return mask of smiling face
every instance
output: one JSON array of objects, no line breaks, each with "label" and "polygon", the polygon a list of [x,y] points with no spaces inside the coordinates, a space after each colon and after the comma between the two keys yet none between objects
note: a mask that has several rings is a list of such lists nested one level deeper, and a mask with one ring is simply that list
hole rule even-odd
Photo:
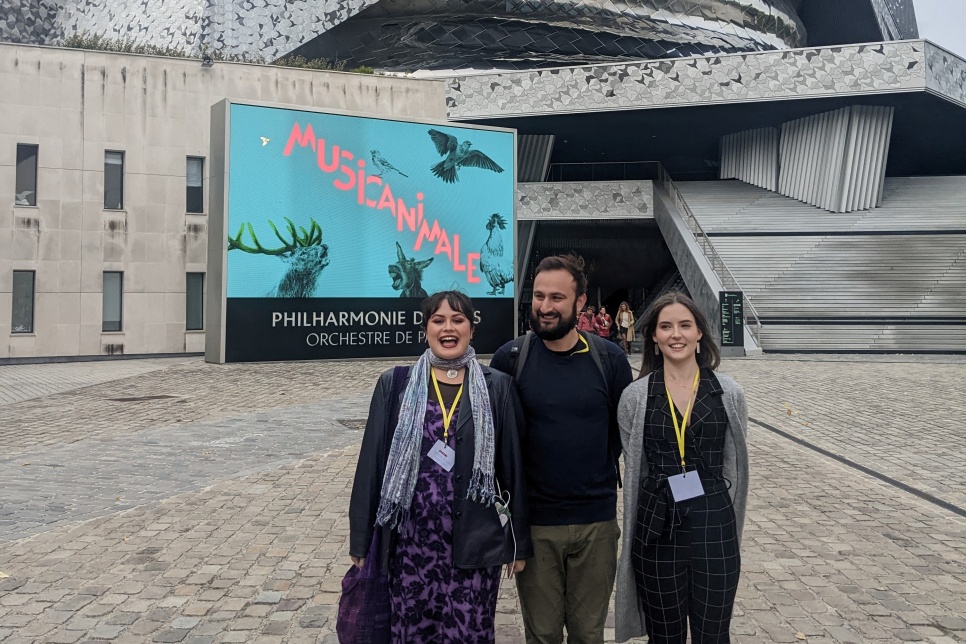
[{"label": "smiling face", "polygon": [[448,360],[459,358],[466,352],[473,336],[473,329],[469,318],[463,313],[452,308],[448,302],[444,299],[437,310],[432,313],[427,320],[425,332],[430,349],[437,357]]},{"label": "smiling face", "polygon": [[576,296],[576,283],[572,275],[566,270],[545,270],[538,273],[534,280],[531,320],[531,328],[537,336],[544,340],[554,341],[565,337],[576,325],[577,312],[586,303],[586,295]]},{"label": "smiling face", "polygon": [[659,348],[665,360],[681,364],[695,361],[696,348],[703,335],[695,321],[694,317],[688,307],[679,303],[674,303],[666,306],[660,311],[655,331],[651,339]]}]

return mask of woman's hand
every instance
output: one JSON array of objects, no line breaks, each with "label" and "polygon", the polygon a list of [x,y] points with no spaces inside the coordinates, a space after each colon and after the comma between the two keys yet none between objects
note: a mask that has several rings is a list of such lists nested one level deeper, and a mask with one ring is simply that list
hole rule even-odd
[{"label": "woman's hand", "polygon": [[526,564],[526,560],[516,560],[510,564],[507,564],[506,568],[506,572],[507,578],[513,578],[516,574],[520,572],[525,568]]},{"label": "woman's hand", "polygon": [[365,557],[358,557],[350,555],[352,562],[356,567],[361,568],[364,566],[365,561]]}]

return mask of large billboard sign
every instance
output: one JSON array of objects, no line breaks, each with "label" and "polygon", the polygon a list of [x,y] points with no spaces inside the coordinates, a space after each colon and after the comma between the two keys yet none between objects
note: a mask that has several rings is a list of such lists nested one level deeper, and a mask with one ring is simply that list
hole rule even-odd
[{"label": "large billboard sign", "polygon": [[514,234],[515,132],[508,130],[395,120],[223,101],[212,108],[212,219],[209,229],[209,319],[219,328],[209,328],[205,357],[214,362],[413,356],[425,350],[418,307],[425,295],[442,290],[460,290],[472,297],[480,316],[473,343],[479,353],[491,352],[512,336],[514,327]]}]

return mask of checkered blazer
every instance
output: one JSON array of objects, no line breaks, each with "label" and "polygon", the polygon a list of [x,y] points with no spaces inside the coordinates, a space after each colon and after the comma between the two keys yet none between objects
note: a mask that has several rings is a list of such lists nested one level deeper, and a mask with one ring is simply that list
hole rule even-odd
[{"label": "checkered blazer", "polygon": [[[622,546],[617,571],[615,613],[616,639],[619,643],[644,635],[644,617],[640,610],[631,558],[631,547],[637,519],[638,495],[642,480],[648,476],[648,467],[643,458],[644,426],[646,421],[650,376],[634,381],[624,390],[618,409],[618,415],[624,458],[623,517]],[[728,425],[725,436],[723,476],[732,482],[729,492],[733,502],[737,523],[738,536],[740,541],[744,520],[748,488],[747,423],[747,407],[741,387],[735,380],[725,374],[715,374],[722,390],[722,399],[728,419]]]}]

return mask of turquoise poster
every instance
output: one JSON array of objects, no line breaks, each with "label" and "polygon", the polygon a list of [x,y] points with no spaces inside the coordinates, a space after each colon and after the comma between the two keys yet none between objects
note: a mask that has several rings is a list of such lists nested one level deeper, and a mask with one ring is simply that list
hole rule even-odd
[{"label": "turquoise poster", "polygon": [[[492,342],[507,340],[513,327],[514,265],[514,135],[511,131],[403,121],[232,103],[229,117],[227,229],[227,355],[233,355],[231,339],[246,338],[237,348],[296,327],[290,342],[300,342],[302,334],[374,330],[382,324],[367,324],[365,320],[414,318],[424,296],[443,290],[459,290],[469,295],[480,310],[505,319],[486,321],[500,331]],[[281,352],[289,359],[301,357],[307,345],[315,349],[309,357],[351,357],[417,354],[424,348],[417,333],[409,342],[390,342],[378,349],[375,342],[330,346],[327,338],[310,336],[300,347]],[[258,359],[249,345],[234,359]],[[486,344],[486,331],[476,342]],[[326,351],[317,347],[324,338]]]}]

